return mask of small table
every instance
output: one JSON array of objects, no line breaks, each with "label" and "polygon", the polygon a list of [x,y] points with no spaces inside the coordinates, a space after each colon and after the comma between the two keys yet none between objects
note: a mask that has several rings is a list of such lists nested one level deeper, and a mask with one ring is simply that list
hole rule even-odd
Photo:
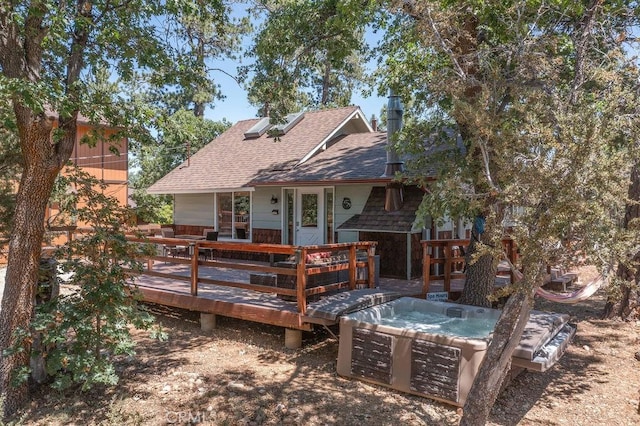
[{"label": "small table", "polygon": [[[181,235],[175,235],[174,238],[181,239],[185,239],[197,241],[200,240],[205,240],[206,238],[205,236],[201,235],[190,235],[185,234]],[[190,257],[193,256],[193,244],[188,245],[188,252]]]}]

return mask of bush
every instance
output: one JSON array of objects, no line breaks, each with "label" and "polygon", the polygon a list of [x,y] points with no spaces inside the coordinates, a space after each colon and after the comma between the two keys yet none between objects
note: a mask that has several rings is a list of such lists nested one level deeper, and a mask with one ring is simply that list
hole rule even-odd
[{"label": "bush", "polygon": [[[130,332],[131,326],[141,329],[152,329],[153,318],[137,301],[136,290],[133,280],[143,266],[136,259],[141,255],[150,253],[153,248],[149,245],[128,243],[125,237],[127,222],[132,216],[127,208],[119,205],[116,199],[105,195],[104,186],[98,181],[87,174],[76,169],[64,179],[74,191],[67,191],[67,196],[73,198],[65,205],[72,206],[70,216],[77,217],[78,222],[90,226],[89,232],[69,242],[55,253],[62,272],[70,275],[67,286],[70,290],[37,306],[30,334],[25,332],[25,338],[33,337],[41,340],[41,353],[35,354],[44,357],[46,372],[53,377],[52,387],[62,389],[78,383],[84,391],[97,383],[111,385],[117,383],[118,379],[113,363],[115,357],[122,355],[134,355],[134,344]],[[162,333],[154,330],[156,337],[163,337]]]}]

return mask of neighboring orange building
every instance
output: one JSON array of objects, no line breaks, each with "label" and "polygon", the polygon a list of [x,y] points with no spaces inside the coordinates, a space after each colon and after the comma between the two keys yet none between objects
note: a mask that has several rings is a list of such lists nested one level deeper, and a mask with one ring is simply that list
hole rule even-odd
[{"label": "neighboring orange building", "polygon": [[[99,142],[94,146],[82,143],[82,138],[90,132],[93,127],[85,117],[79,116],[78,121],[75,145],[70,160],[88,173],[104,182],[107,186],[105,193],[116,198],[122,206],[128,205],[128,140],[124,138],[114,145],[119,150],[117,154],[110,151],[111,141]],[[81,223],[70,223],[51,220],[60,212],[57,203],[50,203],[45,213],[46,231],[44,245],[60,245],[65,243],[73,228],[67,225],[86,226]],[[0,246],[0,264],[6,264],[7,246]],[[106,137],[114,135],[118,129],[106,126],[101,129]],[[16,192],[19,182],[19,175],[15,183]],[[49,116],[56,117],[55,113],[48,111]],[[65,225],[61,229],[59,225]]]},{"label": "neighboring orange building", "polygon": [[[108,187],[106,193],[116,198],[123,205],[127,205],[128,201],[128,142],[126,138],[121,140],[115,146],[118,150],[118,155],[110,151],[110,142],[99,142],[93,147],[86,144],[79,143],[85,135],[91,131],[91,127],[88,123],[79,121],[75,145],[74,150],[71,156],[71,161],[88,173],[104,182]],[[116,133],[117,129],[105,129],[105,136],[109,136]]]},{"label": "neighboring orange building", "polygon": [[[120,204],[124,206],[128,204],[128,141],[125,137],[116,143],[106,140],[97,142],[94,146],[80,141],[91,132],[93,127],[85,118],[78,117],[76,140],[70,160],[85,171],[106,184],[105,194],[116,198]],[[80,227],[87,225],[82,223],[61,223],[50,220],[60,212],[57,203],[49,203],[45,217],[49,225],[76,225]],[[67,231],[54,232],[53,239],[50,243],[55,245],[65,243]],[[101,129],[104,133],[104,139],[115,134],[118,129],[106,127]],[[112,152],[111,146],[117,148],[117,153]]]}]

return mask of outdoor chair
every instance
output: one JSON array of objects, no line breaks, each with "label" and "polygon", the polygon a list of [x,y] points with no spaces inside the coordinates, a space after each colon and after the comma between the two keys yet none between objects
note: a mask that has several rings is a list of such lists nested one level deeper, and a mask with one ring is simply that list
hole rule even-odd
[{"label": "outdoor chair", "polygon": [[236,237],[239,239],[246,239],[246,230],[243,228],[236,228]]},{"label": "outdoor chair", "polygon": [[[204,257],[206,261],[207,260],[208,260],[210,256],[212,261],[213,259],[214,248],[201,248],[199,251]],[[210,230],[206,233],[205,238],[206,236],[206,241],[217,241],[218,239],[218,232],[217,232],[213,230]]]},{"label": "outdoor chair", "polygon": [[[188,247],[183,245],[167,244],[162,244],[163,252],[163,256],[171,255],[173,257],[180,255],[186,256],[188,253]],[[171,228],[161,228],[161,234],[163,238],[175,238],[174,230]]]}]

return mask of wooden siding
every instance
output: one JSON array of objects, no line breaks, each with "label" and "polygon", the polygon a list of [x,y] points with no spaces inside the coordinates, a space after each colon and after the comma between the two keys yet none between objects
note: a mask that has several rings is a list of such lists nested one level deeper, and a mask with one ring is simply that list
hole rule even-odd
[{"label": "wooden siding", "polygon": [[411,279],[422,276],[422,247],[419,233],[411,234],[411,251],[407,254],[407,234],[400,233],[364,232],[360,232],[360,239],[364,241],[375,241],[378,243],[376,251],[380,256],[380,276],[404,279],[407,279],[407,262],[408,256],[411,256]]},{"label": "wooden siding", "polygon": [[281,237],[282,233],[280,229],[268,229],[254,228],[252,234],[252,241],[256,243],[281,244]]},{"label": "wooden siding", "polygon": [[393,366],[392,362],[394,337],[393,336],[361,328],[354,328],[352,335],[352,344],[351,375],[355,377],[360,377],[374,380],[381,383],[387,384],[391,384],[392,370]]},{"label": "wooden siding", "polygon": [[421,241],[421,233],[415,233],[411,235],[411,279],[418,278],[422,277],[423,269],[423,249]]},{"label": "wooden siding", "polygon": [[[78,123],[75,143],[70,160],[84,171],[105,183],[107,187],[103,190],[104,194],[114,197],[121,206],[128,206],[128,142],[126,138],[116,141],[105,140],[99,141],[94,145],[82,143],[83,137],[89,135],[93,127],[86,123]],[[61,245],[67,241],[66,233],[54,233],[46,237],[45,244]],[[59,213],[57,204],[46,207],[45,221]],[[98,130],[105,139],[116,134],[117,129],[102,128]],[[80,221],[76,225],[80,227],[89,225]],[[117,148],[117,154],[111,151],[110,146]]]}]

